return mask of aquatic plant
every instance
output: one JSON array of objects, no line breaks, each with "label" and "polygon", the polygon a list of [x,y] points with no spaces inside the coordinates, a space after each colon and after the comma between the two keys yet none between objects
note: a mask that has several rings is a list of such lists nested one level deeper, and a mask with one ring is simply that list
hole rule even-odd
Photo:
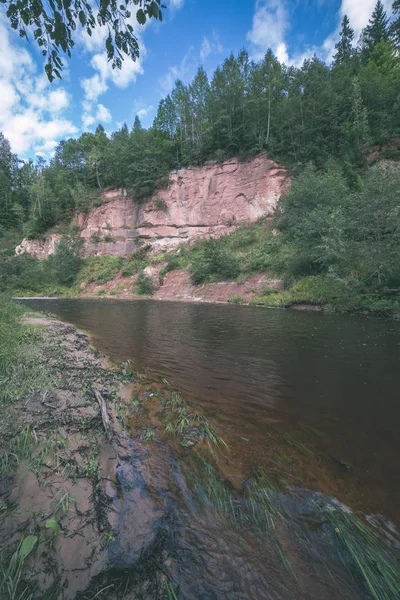
[{"label": "aquatic plant", "polygon": [[28,535],[23,537],[15,551],[7,563],[0,559],[0,597],[4,600],[31,600],[33,596],[32,590],[22,581],[22,573],[25,561],[32,552],[37,544],[38,538],[33,535]]},{"label": "aquatic plant", "polygon": [[[219,436],[203,414],[198,412],[190,412],[187,405],[179,392],[173,392],[167,396],[163,402],[166,410],[164,418],[165,422],[164,427],[165,431],[168,435],[189,436],[193,433],[194,437],[201,437],[215,446],[223,447],[227,447],[226,442]],[[183,446],[193,445],[193,443],[188,443],[188,440],[183,440]],[[195,431],[191,431],[193,427]]]},{"label": "aquatic plant", "polygon": [[236,493],[231,486],[227,486],[220,478],[215,468],[200,454],[194,453],[198,465],[189,475],[188,482],[202,504],[211,506],[235,528],[240,531],[252,532],[262,548],[268,540],[268,549],[274,549],[282,563],[295,579],[298,575],[291,558],[294,549],[311,564],[318,564],[331,575],[333,568],[340,572],[340,565],[346,576],[375,600],[391,600],[396,597],[400,588],[400,567],[399,560],[389,542],[360,517],[339,502],[319,494],[283,485],[278,486],[264,473],[259,473],[248,481],[241,494]]}]

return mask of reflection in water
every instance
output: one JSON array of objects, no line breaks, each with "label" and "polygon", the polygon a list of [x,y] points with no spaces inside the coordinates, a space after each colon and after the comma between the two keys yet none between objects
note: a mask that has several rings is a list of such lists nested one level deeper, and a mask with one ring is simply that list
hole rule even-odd
[{"label": "reflection in water", "polygon": [[[320,431],[319,448],[331,461],[332,476],[345,487],[347,476],[358,484],[360,507],[400,520],[398,467],[400,402],[398,397],[399,383],[400,324],[376,319],[301,313],[247,307],[165,303],[151,301],[73,300],[49,301],[28,301],[34,307],[52,312],[93,334],[101,348],[118,361],[132,359],[138,368],[147,367],[172,380],[177,387],[205,408],[216,413],[223,427],[251,441],[242,448],[250,462],[260,459],[260,447],[273,420],[283,421],[296,429],[306,425]],[[343,465],[351,469],[347,475]],[[259,451],[254,451],[256,440]]]}]

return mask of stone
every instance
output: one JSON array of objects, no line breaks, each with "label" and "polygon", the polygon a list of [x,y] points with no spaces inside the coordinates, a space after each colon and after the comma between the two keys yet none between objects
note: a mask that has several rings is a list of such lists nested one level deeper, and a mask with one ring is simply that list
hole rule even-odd
[{"label": "stone", "polygon": [[[258,219],[273,215],[277,202],[290,183],[287,171],[269,158],[267,154],[262,153],[245,162],[234,158],[220,164],[212,162],[199,167],[190,167],[170,172],[168,187],[156,191],[148,202],[137,204],[122,190],[107,190],[102,195],[102,204],[89,213],[76,212],[75,221],[85,242],[85,255],[129,255],[144,244],[149,244],[155,254],[171,249],[185,242],[190,243],[200,238],[217,237],[232,232],[243,223],[255,223]],[[54,252],[60,236],[52,233],[45,241],[24,239],[15,254],[27,252],[39,258],[45,258]]]}]

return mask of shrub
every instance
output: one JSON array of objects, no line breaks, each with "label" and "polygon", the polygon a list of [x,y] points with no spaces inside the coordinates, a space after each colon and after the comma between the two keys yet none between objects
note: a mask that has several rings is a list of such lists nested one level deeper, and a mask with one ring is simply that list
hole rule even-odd
[{"label": "shrub", "polygon": [[129,277],[133,275],[135,271],[132,265],[127,265],[122,268],[121,273],[122,277]]},{"label": "shrub", "polygon": [[151,277],[147,275],[142,271],[139,275],[136,284],[136,292],[140,295],[148,295],[150,296],[154,294],[155,290],[155,285]]},{"label": "shrub", "polygon": [[103,241],[107,243],[113,243],[115,241],[113,237],[110,235],[105,235]]},{"label": "shrub", "polygon": [[48,268],[53,272],[55,281],[60,284],[70,286],[76,281],[77,276],[82,264],[82,258],[83,240],[79,237],[75,235],[69,235],[63,237],[58,244],[54,255],[50,256],[48,260]]},{"label": "shrub", "polygon": [[101,236],[97,233],[93,233],[90,237],[90,242],[94,244],[100,243],[102,240]]},{"label": "shrub", "polygon": [[235,296],[231,296],[228,300],[228,303],[233,304],[242,304],[246,302],[246,299],[243,297],[239,295],[233,295]]},{"label": "shrub", "polygon": [[170,257],[167,264],[161,269],[159,275],[161,280],[168,272],[169,272],[180,269],[181,267],[181,262],[178,256],[174,255],[175,256]]},{"label": "shrub", "polygon": [[17,257],[14,256],[0,260],[0,291],[4,291],[9,288],[17,288],[23,290],[30,290],[38,293],[49,281],[50,275],[47,266],[47,261],[40,261],[27,253]]},{"label": "shrub", "polygon": [[228,251],[223,245],[220,240],[210,239],[202,243],[199,253],[193,257],[192,263],[190,267],[191,279],[193,284],[198,284],[210,281],[216,281],[226,279],[234,279],[240,272],[238,260],[232,255]]},{"label": "shrub", "polygon": [[167,204],[164,199],[158,198],[157,198],[154,203],[155,206],[158,211],[161,211],[165,213],[168,212],[168,208]]},{"label": "shrub", "polygon": [[123,265],[123,260],[121,257],[109,256],[94,256],[85,259],[83,268],[81,272],[80,281],[86,281],[89,283],[95,283],[102,285],[115,278]]}]

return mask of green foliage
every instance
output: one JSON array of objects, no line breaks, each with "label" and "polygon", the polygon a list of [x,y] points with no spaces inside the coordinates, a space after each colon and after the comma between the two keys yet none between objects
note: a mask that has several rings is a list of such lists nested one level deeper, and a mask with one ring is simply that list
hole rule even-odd
[{"label": "green foliage", "polygon": [[76,281],[82,262],[83,240],[77,235],[69,235],[63,237],[57,245],[55,254],[48,257],[47,265],[50,271],[54,273],[54,278],[56,282],[62,285],[70,286]]},{"label": "green foliage", "polygon": [[301,278],[293,285],[288,289],[278,294],[275,290],[268,289],[264,290],[261,296],[252,299],[250,304],[274,307],[288,307],[294,304],[299,304],[322,305],[332,303],[338,298],[346,293],[344,284],[328,277],[325,277],[321,276],[310,276]]},{"label": "green foliage", "polygon": [[145,295],[150,296],[154,294],[155,290],[155,285],[152,278],[141,271],[137,279],[135,286],[135,292],[140,295]]},{"label": "green foliage", "polygon": [[239,272],[239,265],[235,257],[228,252],[220,240],[210,239],[201,244],[199,253],[193,257],[190,269],[192,284],[198,284],[210,281],[216,281],[226,279],[232,279],[238,276]]},{"label": "green foliage", "polygon": [[161,198],[157,198],[154,203],[155,207],[158,211],[164,212],[168,212],[168,207],[166,201]]},{"label": "green foliage", "polygon": [[0,403],[11,401],[19,397],[24,393],[46,386],[49,382],[48,376],[39,365],[37,344],[41,338],[41,333],[36,327],[30,327],[22,325],[22,319],[24,312],[24,307],[2,298],[0,304]]},{"label": "green foliage", "polygon": [[246,302],[246,299],[243,297],[239,295],[233,295],[235,296],[231,296],[228,300],[228,303],[233,304],[242,304]]},{"label": "green foliage", "polygon": [[284,271],[290,276],[324,273],[347,282],[361,291],[384,286],[400,286],[399,260],[400,208],[398,200],[398,191],[400,183],[400,171],[392,166],[371,168],[359,183],[358,190],[351,191],[343,174],[333,165],[324,172],[319,172],[311,165],[293,184],[290,192],[281,200],[276,224],[282,232],[282,243],[286,243],[288,250]]},{"label": "green foliage", "polygon": [[99,285],[103,285],[109,281],[113,280],[120,270],[123,264],[123,260],[122,257],[107,256],[93,256],[85,259],[79,277],[79,282],[95,283]]},{"label": "green foliage", "polygon": [[121,68],[124,56],[136,61],[139,56],[139,43],[133,27],[128,21],[133,11],[136,16],[136,20],[139,25],[144,25],[148,19],[154,18],[162,21],[162,7],[161,0],[143,0],[137,10],[138,1],[133,0],[122,6],[109,0],[102,5],[98,13],[91,4],[82,0],[74,0],[63,11],[60,6],[52,3],[46,8],[41,4],[33,7],[28,0],[23,0],[17,3],[10,0],[4,0],[7,8],[6,14],[13,29],[18,30],[20,37],[28,39],[28,32],[33,32],[33,39],[37,44],[43,56],[47,57],[45,72],[50,82],[56,78],[61,78],[63,63],[60,55],[65,54],[70,58],[75,44],[72,33],[78,28],[83,30],[81,34],[90,36],[100,27],[106,27],[108,33],[103,50],[107,52],[107,60],[111,62],[112,68]]}]

